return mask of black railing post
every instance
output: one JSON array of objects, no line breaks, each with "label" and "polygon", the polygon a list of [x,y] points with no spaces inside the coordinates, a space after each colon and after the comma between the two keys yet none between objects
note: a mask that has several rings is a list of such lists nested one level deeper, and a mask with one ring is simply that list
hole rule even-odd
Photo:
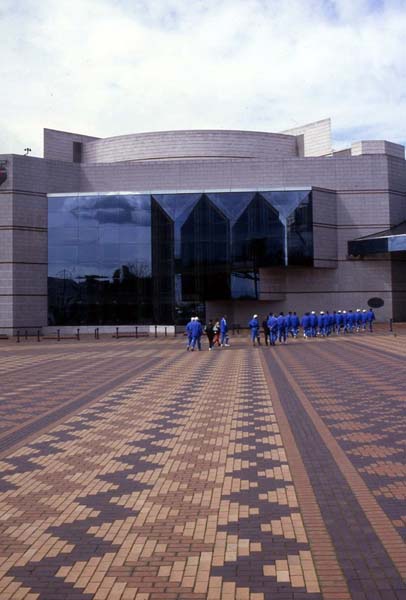
[{"label": "black railing post", "polygon": [[138,337],[138,326],[135,326],[135,336],[137,340]]},{"label": "black railing post", "polygon": [[79,342],[80,340],[80,330],[81,329],[77,328],[77,332],[76,337]]},{"label": "black railing post", "polygon": [[119,336],[119,327],[116,327],[116,337],[118,340]]},{"label": "black railing post", "polygon": [[57,332],[57,340],[59,343],[60,339],[60,329],[58,329]]},{"label": "black railing post", "polygon": [[165,337],[167,337],[167,326],[165,326],[164,333]]},{"label": "black railing post", "polygon": [[390,318],[389,323],[389,331],[392,332],[393,332],[393,320],[394,319]]},{"label": "black railing post", "polygon": [[20,343],[20,332],[21,331],[17,330],[17,343]]},{"label": "black railing post", "polygon": [[174,337],[176,337],[177,333],[176,328],[176,324],[174,324]]},{"label": "black railing post", "polygon": [[155,332],[154,337],[157,338],[157,325],[155,325],[154,328],[155,328]]},{"label": "black railing post", "polygon": [[28,332],[29,331],[25,330],[25,340],[28,340]]},{"label": "black railing post", "polygon": [[40,330],[37,330],[37,341],[40,342]]}]

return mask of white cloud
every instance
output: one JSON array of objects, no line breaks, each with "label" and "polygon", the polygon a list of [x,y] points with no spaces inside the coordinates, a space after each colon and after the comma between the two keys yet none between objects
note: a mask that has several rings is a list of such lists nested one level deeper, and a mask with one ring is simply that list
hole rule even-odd
[{"label": "white cloud", "polygon": [[333,118],[333,134],[341,145],[354,139],[383,138],[402,143],[406,142],[406,63],[404,56],[406,21],[406,0],[283,0],[41,0],[0,0],[1,65],[0,70],[0,152],[21,152],[28,144],[38,156],[42,151],[42,128],[49,127],[104,137],[139,131],[172,129],[227,128],[277,131],[329,116]]}]

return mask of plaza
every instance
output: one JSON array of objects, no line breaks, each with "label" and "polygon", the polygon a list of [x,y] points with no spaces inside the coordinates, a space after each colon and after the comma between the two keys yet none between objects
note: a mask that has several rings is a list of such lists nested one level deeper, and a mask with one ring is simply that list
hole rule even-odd
[{"label": "plaza", "polygon": [[183,336],[114,339],[106,335],[97,340],[84,336],[77,340],[0,340],[0,472],[0,599],[5,600],[232,600],[402,600],[406,599],[404,403],[405,395],[406,328],[398,324],[392,333],[379,324],[375,332],[313,340],[298,339],[275,347],[251,348],[246,334],[230,335],[230,347],[187,354]]}]

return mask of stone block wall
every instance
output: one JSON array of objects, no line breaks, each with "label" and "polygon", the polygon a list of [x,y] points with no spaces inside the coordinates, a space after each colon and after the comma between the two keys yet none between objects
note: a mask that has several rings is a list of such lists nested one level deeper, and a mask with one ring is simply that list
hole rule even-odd
[{"label": "stone block wall", "polygon": [[35,330],[47,324],[47,263],[48,259],[47,222],[47,191],[78,190],[79,184],[79,166],[59,161],[47,161],[39,158],[9,155],[0,156],[0,160],[7,160],[8,178],[0,188],[0,332],[12,333],[18,330]]},{"label": "stone block wall", "polygon": [[7,171],[7,180],[0,187],[0,333],[7,333],[12,325],[13,319],[13,205],[12,184],[12,155],[0,155],[0,160],[6,163]]},{"label": "stone block wall", "polygon": [[265,157],[270,158],[297,156],[297,148],[296,137],[289,135],[243,131],[199,130],[191,131],[176,131],[154,132],[119,136],[91,142],[84,144],[83,163],[106,163],[128,161],[197,158],[201,161],[212,158],[237,158],[248,159]]},{"label": "stone block wall", "polygon": [[331,119],[329,118],[301,126],[292,128],[281,133],[297,136],[301,138],[299,142],[302,149],[302,156],[308,157],[313,156],[322,156],[330,154],[332,151],[331,126]]},{"label": "stone block wall", "polygon": [[78,142],[84,144],[99,139],[95,137],[49,129],[44,129],[44,158],[47,159],[70,162],[73,162],[73,142]]},{"label": "stone block wall", "polygon": [[351,154],[354,156],[364,154],[383,154],[404,159],[405,155],[405,151],[404,146],[383,140],[369,140],[365,141],[359,141],[351,143]]}]

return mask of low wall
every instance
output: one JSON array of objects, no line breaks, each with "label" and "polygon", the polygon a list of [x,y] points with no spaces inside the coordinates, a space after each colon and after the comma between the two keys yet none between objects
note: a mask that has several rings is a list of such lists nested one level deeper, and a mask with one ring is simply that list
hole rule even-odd
[{"label": "low wall", "polygon": [[[155,335],[155,326],[158,335],[165,335],[165,328],[168,335],[170,334],[174,335],[174,325],[124,325],[114,326],[116,325],[102,326],[103,325],[98,326],[94,325],[95,326],[48,326],[42,328],[42,335],[51,335],[56,334],[59,328],[61,336],[70,335],[76,335],[78,327],[82,335],[90,334],[94,334],[96,327],[99,331],[99,334],[116,334],[117,327],[119,328],[119,333],[134,333],[137,326],[138,330],[138,333],[148,333],[151,335]],[[25,332],[21,331],[22,335]]]}]

